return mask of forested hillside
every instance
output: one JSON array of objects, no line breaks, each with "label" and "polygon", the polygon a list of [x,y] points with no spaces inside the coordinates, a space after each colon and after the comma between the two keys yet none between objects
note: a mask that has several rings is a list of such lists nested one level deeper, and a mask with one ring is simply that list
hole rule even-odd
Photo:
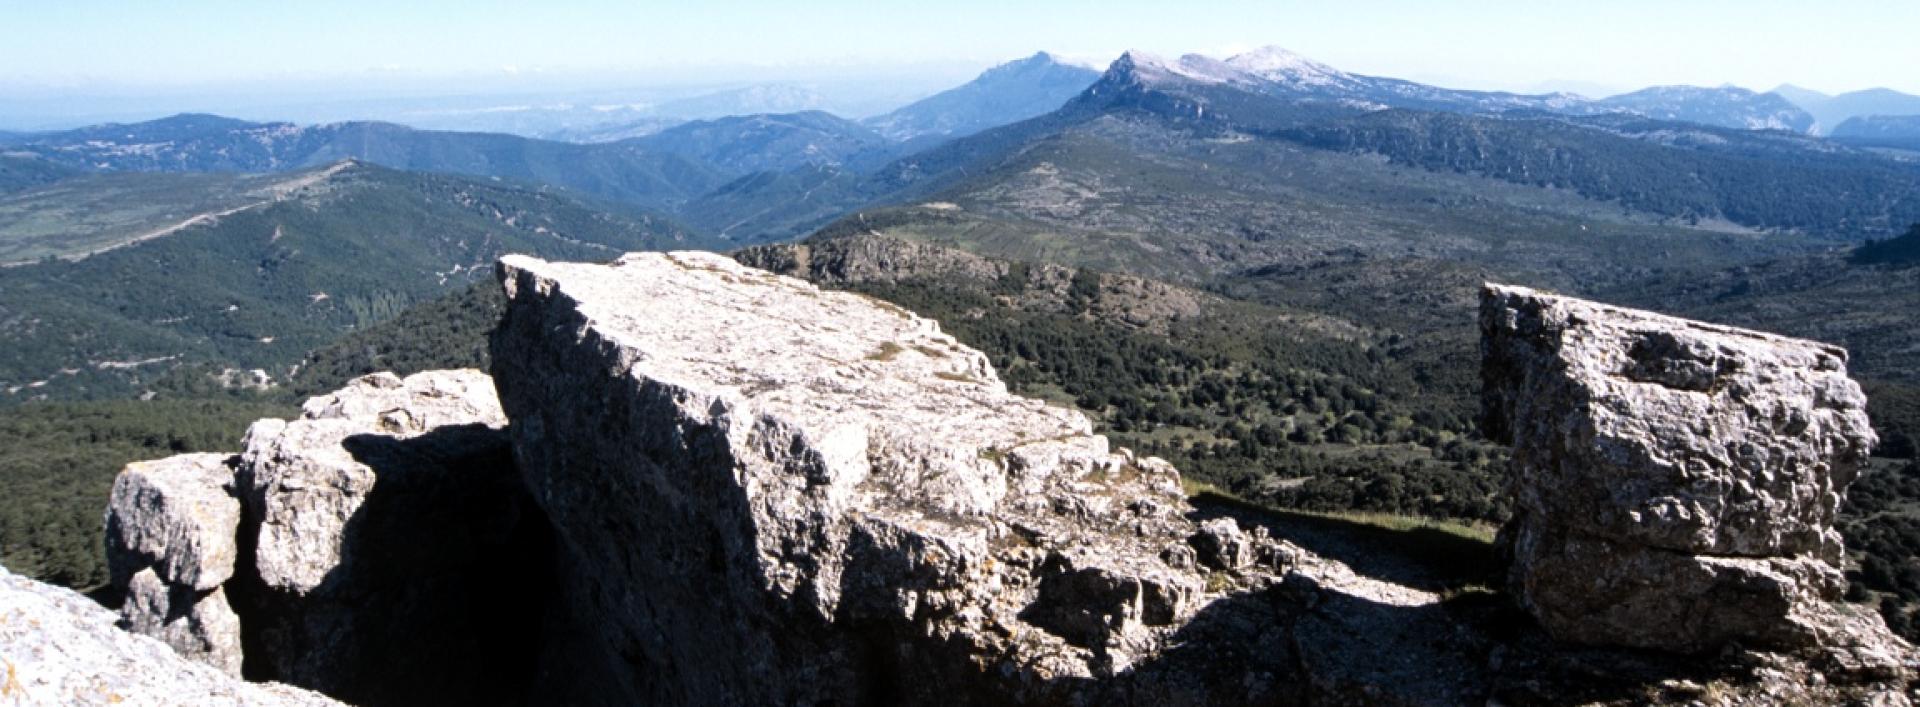
[{"label": "forested hillside", "polygon": [[[38,399],[124,399],[154,390],[182,367],[263,371],[282,381],[305,352],[487,276],[500,254],[522,252],[579,260],[605,260],[631,250],[696,247],[702,243],[662,218],[622,207],[591,205],[554,193],[355,165],[300,188],[286,199],[211,219],[160,237],[70,261],[55,259],[0,270],[0,329],[10,344],[0,351],[0,406]],[[174,175],[136,175],[148,179],[168,179]]]}]

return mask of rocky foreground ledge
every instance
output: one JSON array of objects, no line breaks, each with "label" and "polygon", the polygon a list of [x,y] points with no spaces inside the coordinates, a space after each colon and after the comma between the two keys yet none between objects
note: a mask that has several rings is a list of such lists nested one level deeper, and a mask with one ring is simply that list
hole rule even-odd
[{"label": "rocky foreground ledge", "polygon": [[279,684],[259,684],[240,681],[212,666],[185,659],[160,640],[130,633],[116,626],[116,615],[84,596],[9,573],[0,567],[0,705],[168,705],[322,707],[341,704],[322,695]]},{"label": "rocky foreground ledge", "polygon": [[[505,258],[499,268],[510,302],[492,341],[494,370],[370,376],[307,403],[299,420],[257,422],[239,455],[194,455],[130,466],[114,489],[108,544],[116,584],[129,595],[117,622],[75,595],[17,578],[0,578],[0,704],[17,697],[12,680],[39,690],[183,676],[162,703],[294,704],[306,694],[242,682],[271,680],[308,687],[354,704],[1160,704],[1909,704],[1915,654],[1874,618],[1831,603],[1831,510],[1872,441],[1838,350],[1517,290],[1490,289],[1484,311],[1490,429],[1514,439],[1520,518],[1507,534],[1514,597],[1443,584],[1391,556],[1356,554],[1297,536],[1255,509],[1189,502],[1171,465],[1110,448],[1081,413],[1009,394],[984,357],[908,311],[858,295],[831,292],[704,253],[636,254],[604,266]],[[86,613],[77,636],[46,617]],[[90,640],[109,648],[60,653]]]}]

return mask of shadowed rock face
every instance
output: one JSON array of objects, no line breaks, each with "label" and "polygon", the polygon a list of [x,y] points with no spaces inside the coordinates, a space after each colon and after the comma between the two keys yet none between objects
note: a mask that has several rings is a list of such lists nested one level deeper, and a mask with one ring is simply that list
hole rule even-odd
[{"label": "shadowed rock face", "polygon": [[[491,345],[495,370],[520,466],[581,575],[565,577],[565,609],[588,632],[572,650],[604,673],[588,680],[612,702],[712,704],[980,703],[1172,699],[1182,703],[1254,704],[1299,694],[1284,649],[1233,661],[1241,680],[1209,682],[1207,664],[1225,646],[1256,644],[1284,613],[1260,593],[1278,584],[1279,544],[1218,527],[1235,570],[1212,582],[1189,542],[1197,532],[1171,466],[1110,449],[1082,414],[1010,395],[981,354],[940,333],[935,323],[883,303],[752,270],[716,254],[631,254],[611,266],[550,263],[514,256],[501,261],[510,304]],[[1237,611],[1259,618],[1243,624],[1212,618]]]},{"label": "shadowed rock face", "polygon": [[183,655],[239,677],[242,665],[238,620],[222,587],[234,574],[241,506],[233,491],[233,459],[227,454],[189,454],[152,462],[133,462],[117,477],[106,516],[108,560],[113,584],[124,591],[123,624],[133,632],[158,638]]},{"label": "shadowed rock face", "polygon": [[1846,353],[1837,347],[1611,307],[1519,288],[1488,286],[1481,307],[1487,430],[1514,444],[1512,489],[1520,512],[1508,531],[1515,588],[1524,604],[1554,636],[1578,642],[1697,652],[1716,650],[1731,640],[1794,648],[1835,642],[1834,627],[1847,622],[1830,603],[1843,591],[1841,538],[1832,524],[1843,494],[1875,442],[1861,390],[1845,373]]},{"label": "shadowed rock face", "polygon": [[505,422],[489,379],[477,371],[437,371],[405,378],[381,373],[357,379],[340,391],[308,400],[299,419],[261,420],[249,429],[242,455],[189,455],[129,466],[117,480],[108,516],[108,546],[116,583],[126,593],[122,623],[133,632],[160,638],[183,654],[232,674],[297,684],[358,704],[521,704],[533,672],[549,567],[546,524],[523,490],[506,444]]}]

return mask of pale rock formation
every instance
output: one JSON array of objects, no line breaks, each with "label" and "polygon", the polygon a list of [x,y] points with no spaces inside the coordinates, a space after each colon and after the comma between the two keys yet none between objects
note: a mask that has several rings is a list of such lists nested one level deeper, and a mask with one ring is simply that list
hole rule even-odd
[{"label": "pale rock formation", "polygon": [[1049,263],[1022,263],[984,257],[956,249],[874,234],[864,234],[814,239],[802,243],[762,245],[734,252],[731,257],[749,266],[830,286],[935,283],[942,287],[969,286],[992,292],[1005,303],[1025,310],[1075,312],[1084,311],[1102,319],[1164,333],[1173,322],[1194,318],[1221,304],[1217,298],[1155,280],[1117,273],[1101,273]]},{"label": "pale rock formation", "polygon": [[[506,421],[484,373],[469,371],[431,371],[403,379],[385,372],[354,379],[344,390],[306,400],[299,420],[263,419],[248,429],[241,461],[245,491],[260,526],[255,551],[255,569],[267,587],[305,594],[319,587],[329,574],[341,569],[348,524],[373,491],[380,475],[364,458],[367,451],[350,446],[349,440],[371,436],[400,441],[443,429],[476,432],[453,441],[482,446],[499,443],[484,431],[501,429]],[[462,449],[434,451],[462,455]]]},{"label": "pale rock formation", "polygon": [[108,560],[113,583],[124,591],[123,624],[133,632],[158,638],[184,655],[239,677],[241,669],[241,651],[238,620],[221,586],[233,576],[237,554],[236,532],[241,516],[241,504],[230,489],[233,479],[230,454],[189,454],[158,461],[132,463],[116,478],[106,517]]},{"label": "pale rock formation", "polygon": [[[121,630],[113,613],[77,593],[14,575],[0,567],[0,705],[121,705],[131,707],[170,707],[178,705],[288,707],[320,707],[340,704],[319,694],[279,684],[246,683],[214,667],[186,658],[159,640]],[[138,576],[154,576],[151,569],[141,571]]]},{"label": "pale rock formation", "polygon": [[765,704],[1099,701],[1247,704],[1299,697],[1284,643],[1276,644],[1281,607],[1260,592],[1279,583],[1280,566],[1249,566],[1214,581],[1190,561],[1196,531],[1175,470],[1163,461],[1110,450],[1082,414],[1009,394],[983,355],[940,332],[936,323],[882,302],[750,269],[715,254],[631,254],[611,265],[550,263],[515,256],[500,263],[510,302],[491,346],[495,372],[522,472],[552,520],[579,575],[565,577],[565,609],[589,635],[570,654],[575,665],[596,657],[601,700],[644,703]]},{"label": "pale rock formation", "polygon": [[[1853,620],[1831,603],[1843,591],[1841,538],[1832,525],[1844,492],[1875,442],[1860,389],[1845,373],[1846,352],[1833,346],[1617,308],[1515,287],[1488,286],[1481,312],[1487,430],[1514,443],[1512,488],[1519,514],[1507,531],[1518,598],[1554,636],[1576,642],[1702,653],[1735,641],[1786,648],[1853,641],[1832,629]],[[1893,640],[1882,627],[1866,641]]]},{"label": "pale rock formation", "polygon": [[242,651],[239,619],[228,600],[223,587],[200,593],[183,586],[166,584],[152,569],[144,569],[134,575],[127,586],[122,608],[123,626],[134,633],[158,638],[184,656],[215,667],[232,676],[239,677],[242,673]]},{"label": "pale rock formation", "polygon": [[240,523],[240,503],[229,488],[233,477],[229,454],[188,454],[157,461],[132,463],[116,478],[106,518],[108,530],[108,561],[114,582],[123,585],[137,571],[152,567],[166,582],[201,591],[214,589],[232,576],[238,549],[232,529]]},{"label": "pale rock formation", "polygon": [[543,522],[531,514],[508,453],[503,416],[488,377],[477,370],[423,372],[403,379],[387,373],[359,377],[337,392],[309,399],[296,420],[262,420],[248,429],[237,477],[248,512],[242,535],[250,544],[253,565],[239,606],[249,639],[249,659],[263,674],[363,705],[469,704],[517,701],[534,664],[530,635],[538,628],[541,584],[546,573]]},{"label": "pale rock formation", "polygon": [[505,419],[486,374],[466,370],[425,372],[404,379],[384,373],[360,377],[339,391],[308,400],[296,420],[261,419],[250,428],[239,456],[189,455],[129,466],[118,479],[108,515],[108,545],[116,585],[124,594],[123,625],[137,633],[161,638],[181,653],[230,672],[298,684],[362,705],[520,703],[535,664],[534,645],[548,572],[545,524],[524,494],[506,446]]},{"label": "pale rock formation", "polygon": [[1192,537],[1192,544],[1198,553],[1197,559],[1201,564],[1215,569],[1226,570],[1240,569],[1254,562],[1256,549],[1250,538],[1241,531],[1237,523],[1227,518],[1218,518],[1201,523],[1198,532]]}]

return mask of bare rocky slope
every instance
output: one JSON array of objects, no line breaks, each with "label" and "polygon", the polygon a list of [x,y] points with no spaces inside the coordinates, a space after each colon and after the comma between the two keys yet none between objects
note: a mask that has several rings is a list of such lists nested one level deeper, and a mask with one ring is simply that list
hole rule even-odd
[{"label": "bare rocky slope", "polygon": [[[1910,704],[1919,663],[1875,618],[1832,606],[1832,510],[1873,438],[1838,349],[1510,289],[1489,289],[1483,307],[1488,413],[1513,441],[1522,518],[1509,531],[1511,590],[1438,588],[1384,558],[1330,559],[1291,543],[1257,508],[1190,504],[1171,464],[1110,448],[1081,413],[1010,394],[985,357],[909,311],[699,253],[635,254],[602,266],[506,257],[499,268],[509,301],[492,341],[492,370],[368,376],[308,402],[297,420],[257,422],[239,455],[196,455],[131,466],[120,479],[108,516],[113,577],[125,594],[120,625],[173,646],[111,630],[107,614],[29,580],[0,577],[0,655],[8,660],[0,701],[29,686],[85,684],[93,674],[154,678],[121,654],[194,677],[178,702],[274,703],[304,694],[241,683],[230,674],[309,687],[354,704]],[[135,647],[66,655],[50,617],[90,611],[85,639]]]},{"label": "bare rocky slope", "polygon": [[278,684],[260,684],[238,681],[217,668],[180,656],[159,640],[121,630],[113,613],[80,594],[0,570],[0,705],[14,706],[65,705],[98,705],[161,706],[170,705],[318,707],[340,704],[319,694]]}]

